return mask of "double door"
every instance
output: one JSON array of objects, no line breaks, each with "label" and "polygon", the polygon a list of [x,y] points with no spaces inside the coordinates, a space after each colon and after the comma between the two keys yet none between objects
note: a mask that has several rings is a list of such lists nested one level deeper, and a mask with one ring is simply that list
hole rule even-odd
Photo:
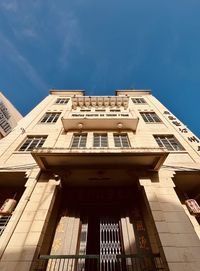
[{"label": "double door", "polygon": [[[111,271],[120,270],[119,266],[120,262],[118,256],[123,253],[122,239],[121,230],[120,219],[115,215],[113,211],[109,210],[103,210],[92,210],[86,214],[82,220],[82,223],[80,235],[80,245],[79,254],[86,255],[95,255],[99,256],[99,269],[102,271]],[[86,270],[90,270],[91,258],[86,261]]]}]

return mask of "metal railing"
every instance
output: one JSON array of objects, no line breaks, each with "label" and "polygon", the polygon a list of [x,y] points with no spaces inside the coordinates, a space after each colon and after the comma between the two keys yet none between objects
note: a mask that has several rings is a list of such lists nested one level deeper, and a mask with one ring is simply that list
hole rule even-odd
[{"label": "metal railing", "polygon": [[33,271],[167,271],[168,269],[164,267],[163,262],[159,254],[145,254],[141,255],[137,254],[133,254],[129,255],[112,255],[103,261],[99,255],[40,255],[39,259],[35,263],[34,268],[33,266]]},{"label": "metal railing", "polygon": [[118,265],[117,271],[163,271],[167,271],[167,270],[164,266],[162,259],[160,256],[160,254],[152,254],[148,253],[150,254],[141,254],[121,255],[117,255],[117,263],[118,261],[117,267]]},{"label": "metal railing", "polygon": [[7,215],[9,216],[0,216],[0,237],[3,233],[3,232],[5,229],[11,217],[11,215]]},{"label": "metal railing", "polygon": [[36,271],[86,271],[84,270],[93,271],[99,271],[99,265],[100,267],[99,258],[100,260],[99,255],[40,255],[39,259],[37,260],[33,270]]}]

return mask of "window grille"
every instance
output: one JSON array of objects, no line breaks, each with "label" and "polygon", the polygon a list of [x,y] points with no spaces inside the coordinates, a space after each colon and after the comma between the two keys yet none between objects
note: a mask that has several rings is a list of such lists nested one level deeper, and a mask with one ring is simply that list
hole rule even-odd
[{"label": "window grille", "polygon": [[130,145],[128,138],[128,135],[126,134],[114,134],[114,139],[115,147],[127,148],[131,146]]},{"label": "window grille", "polygon": [[183,146],[179,143],[177,139],[172,135],[158,135],[154,136],[154,137],[156,141],[160,147],[164,147],[168,150],[173,151],[179,151],[184,150]]},{"label": "window grille", "polygon": [[11,217],[11,215],[6,215],[8,216],[0,216],[0,237],[3,233],[3,232],[5,229]]},{"label": "window grille", "polygon": [[144,98],[132,98],[132,102],[135,104],[146,104],[146,102]]},{"label": "window grille", "polygon": [[56,100],[56,104],[67,104],[69,100],[69,98],[59,98]]},{"label": "window grille", "polygon": [[45,114],[41,120],[41,123],[55,123],[58,119],[61,113],[47,113],[49,112],[45,113]]},{"label": "window grille", "polygon": [[160,118],[159,118],[155,112],[142,112],[140,113],[143,119],[146,123],[158,123],[162,122]]},{"label": "window grille", "polygon": [[72,141],[71,148],[82,148],[86,147],[87,135],[86,133],[82,134],[74,134],[73,137]]},{"label": "window grille", "polygon": [[108,139],[107,134],[94,134],[93,141],[93,146],[96,147],[101,147],[99,148],[103,147],[101,148],[105,147],[108,147]]},{"label": "window grille", "polygon": [[46,139],[46,136],[37,136],[35,137],[28,137],[19,149],[19,151],[32,151],[33,149],[42,147],[42,146],[44,143]]}]

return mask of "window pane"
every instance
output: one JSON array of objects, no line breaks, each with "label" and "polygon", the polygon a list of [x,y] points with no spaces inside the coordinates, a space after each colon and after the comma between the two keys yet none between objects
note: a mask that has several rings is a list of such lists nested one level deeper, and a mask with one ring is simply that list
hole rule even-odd
[{"label": "window pane", "polygon": [[22,145],[19,150],[20,151],[31,151],[35,148],[42,147],[43,143],[44,144],[46,137],[35,137],[31,138],[27,138],[25,142]]},{"label": "window pane", "polygon": [[59,98],[56,100],[56,104],[68,104],[66,103],[70,100],[67,98]]},{"label": "window pane", "polygon": [[42,117],[41,123],[55,123],[59,117],[61,113],[46,113],[43,118]]},{"label": "window pane", "polygon": [[125,147],[130,147],[130,144],[129,143],[127,134],[116,134],[115,133],[114,138],[115,147],[122,147],[127,148]]},{"label": "window pane", "polygon": [[184,150],[183,146],[182,146],[174,136],[168,135],[170,136],[154,136],[156,140],[156,141],[160,147],[165,147],[166,149],[171,151]]},{"label": "window pane", "polygon": [[155,112],[143,112],[141,113],[140,113],[143,119],[146,123],[158,123],[162,121],[160,119]]},{"label": "window pane", "polygon": [[88,134],[76,134],[73,136],[72,143],[71,147],[73,148],[86,147],[87,135]]},{"label": "window pane", "polygon": [[138,104],[146,104],[146,102],[144,98],[132,98],[133,103]]}]

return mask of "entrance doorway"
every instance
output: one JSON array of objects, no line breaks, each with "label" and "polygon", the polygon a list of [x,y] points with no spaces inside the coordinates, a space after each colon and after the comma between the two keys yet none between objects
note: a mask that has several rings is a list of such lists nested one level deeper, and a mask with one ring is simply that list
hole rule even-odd
[{"label": "entrance doorway", "polygon": [[[152,253],[147,230],[140,206],[141,194],[132,187],[128,188],[93,188],[86,188],[66,189],[64,193],[56,230],[53,242],[51,248],[51,255],[55,255],[53,263],[66,269],[57,269],[64,271],[152,271],[158,270],[157,265],[162,267],[161,259],[159,255],[154,257]],[[57,257],[62,260],[58,262]],[[155,262],[158,260],[159,265]]]},{"label": "entrance doorway", "polygon": [[[119,261],[117,255],[123,254],[123,249],[121,229],[120,216],[116,214],[116,210],[107,206],[107,208],[89,208],[82,213],[84,213],[82,221],[83,221],[81,228],[80,235],[80,241],[79,254],[93,255],[98,255],[99,257],[100,270],[103,271],[116,270],[120,270],[119,266]],[[86,270],[90,270],[90,260],[86,260]]]}]

